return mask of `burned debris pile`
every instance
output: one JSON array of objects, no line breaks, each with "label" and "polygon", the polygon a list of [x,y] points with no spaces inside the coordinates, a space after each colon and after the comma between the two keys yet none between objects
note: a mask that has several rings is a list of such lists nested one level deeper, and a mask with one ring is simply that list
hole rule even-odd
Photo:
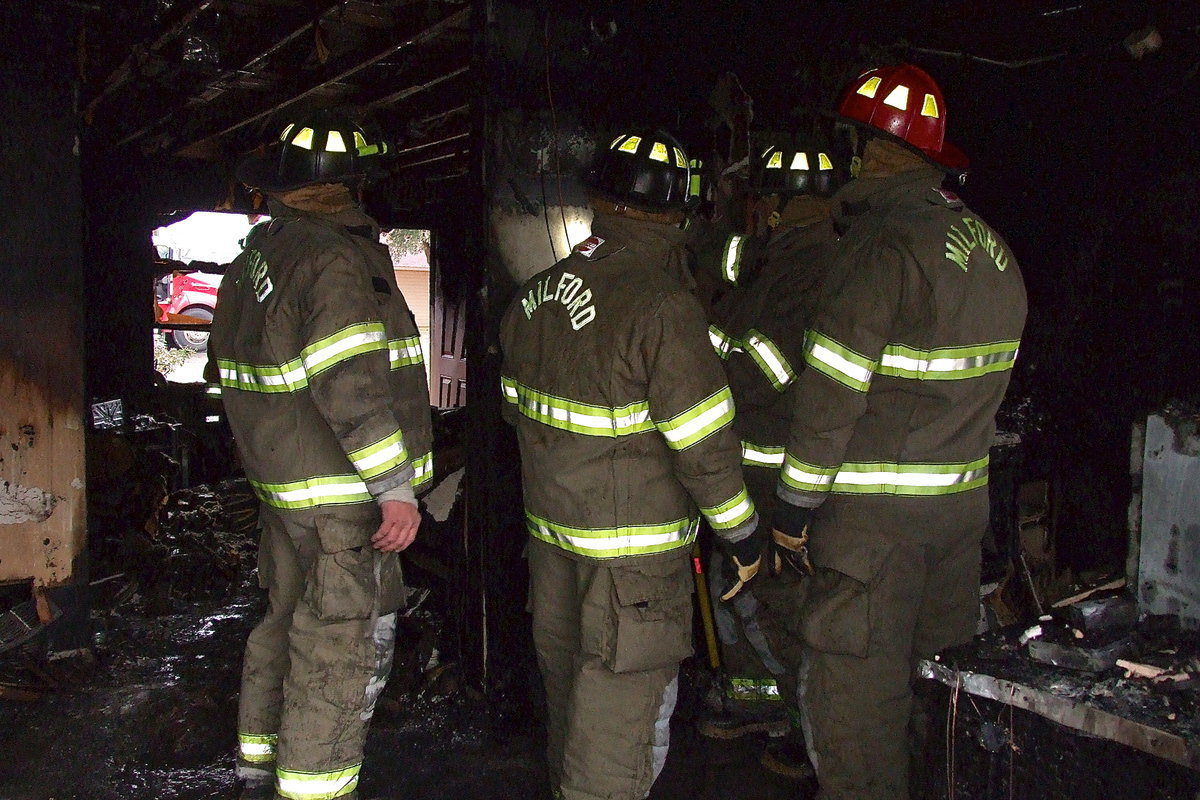
[{"label": "burned debris pile", "polygon": [[1113,715],[1200,742],[1200,632],[1181,627],[1178,616],[1148,616],[1139,621],[1128,610],[1133,600],[1118,590],[1080,605],[1058,607],[1031,626],[1014,626],[986,633],[970,644],[941,653],[937,662],[946,669],[987,675],[1090,706]]},{"label": "burned debris pile", "polygon": [[138,577],[150,610],[169,608],[173,602],[229,598],[246,578],[253,565],[257,538],[257,500],[246,479],[237,478],[169,494],[144,529],[144,534],[131,541],[131,560],[125,567]]},{"label": "burned debris pile", "polygon": [[996,628],[919,666],[931,722],[925,762],[941,772],[931,784],[943,794],[952,786],[962,796],[999,797],[1016,787],[1038,786],[1045,796],[1062,795],[1192,799],[1200,788],[1200,631],[1177,615],[1141,615],[1123,577],[1055,603],[1037,621]]}]

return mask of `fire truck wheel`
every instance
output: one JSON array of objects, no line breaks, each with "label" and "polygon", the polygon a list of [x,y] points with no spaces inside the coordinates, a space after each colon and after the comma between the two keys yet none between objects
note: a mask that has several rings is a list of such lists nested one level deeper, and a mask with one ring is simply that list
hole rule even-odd
[{"label": "fire truck wheel", "polygon": [[[207,348],[210,333],[206,331],[178,329],[172,332],[173,343],[178,347],[187,349],[197,352],[204,352]],[[206,321],[211,321],[213,316],[211,310],[202,306],[190,306],[179,313]]]}]

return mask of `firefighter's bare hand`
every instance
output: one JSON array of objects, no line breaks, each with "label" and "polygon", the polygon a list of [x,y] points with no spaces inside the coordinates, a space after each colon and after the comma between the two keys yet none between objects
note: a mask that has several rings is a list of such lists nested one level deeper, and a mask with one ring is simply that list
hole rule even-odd
[{"label": "firefighter's bare hand", "polygon": [[384,552],[397,552],[405,550],[415,540],[421,519],[417,506],[411,503],[393,500],[382,502],[381,507],[383,520],[381,526],[371,539],[372,545],[377,549]]}]

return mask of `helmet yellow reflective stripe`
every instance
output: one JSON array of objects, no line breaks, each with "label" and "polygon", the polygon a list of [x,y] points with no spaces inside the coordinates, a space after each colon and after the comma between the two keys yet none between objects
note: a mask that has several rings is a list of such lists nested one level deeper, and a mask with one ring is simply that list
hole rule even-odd
[{"label": "helmet yellow reflective stripe", "polygon": [[632,153],[636,153],[641,141],[641,137],[635,136],[629,136],[617,149],[623,152]]},{"label": "helmet yellow reflective stripe", "polygon": [[332,130],[327,133],[325,149],[328,152],[348,152],[347,144],[340,131]]}]

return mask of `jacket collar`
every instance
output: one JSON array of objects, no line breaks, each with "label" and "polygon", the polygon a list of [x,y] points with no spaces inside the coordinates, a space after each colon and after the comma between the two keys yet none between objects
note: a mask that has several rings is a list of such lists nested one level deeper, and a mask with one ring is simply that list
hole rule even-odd
[{"label": "jacket collar", "polygon": [[839,234],[844,234],[857,220],[871,210],[886,208],[904,198],[938,190],[944,179],[944,173],[932,167],[927,169],[919,169],[892,176],[875,178],[857,178],[844,185],[833,197],[833,217],[835,226]]},{"label": "jacket collar", "polygon": [[622,249],[628,249],[639,255],[651,257],[662,257],[663,253],[672,249],[684,247],[688,238],[686,231],[676,226],[605,214],[596,214],[592,224],[592,235],[605,240],[593,253],[593,259],[600,258]]},{"label": "jacket collar", "polygon": [[301,211],[285,205],[268,197],[268,210],[273,220],[305,219],[330,226],[344,228],[347,232],[377,241],[380,233],[378,224],[358,206],[340,212],[327,214]]}]

